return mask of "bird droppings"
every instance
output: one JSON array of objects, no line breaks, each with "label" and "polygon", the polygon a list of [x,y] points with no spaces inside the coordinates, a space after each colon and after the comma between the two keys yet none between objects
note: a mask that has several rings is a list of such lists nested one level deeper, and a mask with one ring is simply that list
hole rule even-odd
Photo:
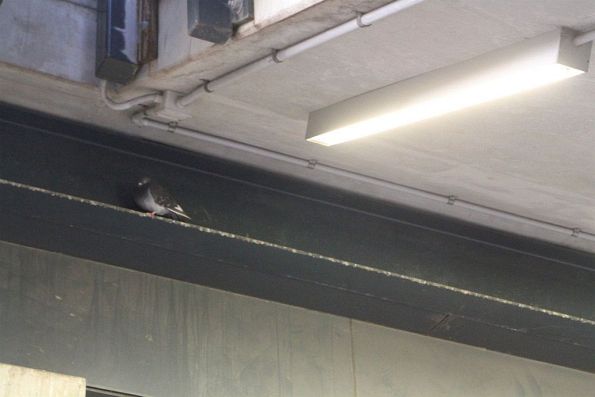
[{"label": "bird droppings", "polygon": [[[0,185],[7,185],[41,193],[60,198],[109,209],[136,216],[149,218],[155,221],[172,223],[178,226],[188,228],[203,233],[211,234],[256,245],[263,246],[296,254],[368,272],[380,274],[386,277],[396,278],[420,285],[436,288],[460,294],[540,313],[550,316],[595,326],[595,320],[563,313],[534,305],[526,304],[453,286],[426,280],[357,263],[297,249],[252,238],[197,225],[160,217],[153,217],[149,214],[74,196],[6,180],[0,178]],[[72,317],[76,316],[71,312]]]}]

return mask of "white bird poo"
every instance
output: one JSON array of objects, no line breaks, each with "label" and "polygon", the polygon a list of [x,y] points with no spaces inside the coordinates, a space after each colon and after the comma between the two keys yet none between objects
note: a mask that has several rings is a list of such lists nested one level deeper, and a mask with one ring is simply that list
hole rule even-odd
[{"label": "white bird poo", "polygon": [[[544,308],[476,292],[457,287],[430,281],[368,266],[352,262],[305,251],[286,246],[255,239],[197,225],[177,221],[165,218],[152,218],[157,221],[173,223],[183,227],[190,228],[202,233],[212,234],[231,239],[243,241],[251,244],[264,246],[297,254],[324,261],[369,272],[377,273],[387,277],[392,277],[421,285],[437,288],[502,304],[537,312],[551,316],[561,318],[595,326],[595,321],[587,318],[575,316]],[[69,195],[55,192],[6,180],[0,178],[0,185],[4,184],[21,188],[90,205],[103,207],[137,216],[150,217],[150,214],[144,213]],[[70,317],[75,317],[75,313],[70,313]]]}]

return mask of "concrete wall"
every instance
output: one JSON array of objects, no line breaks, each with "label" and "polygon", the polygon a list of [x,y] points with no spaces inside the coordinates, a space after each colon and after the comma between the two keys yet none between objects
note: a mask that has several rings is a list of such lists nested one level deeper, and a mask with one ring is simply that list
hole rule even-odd
[{"label": "concrete wall", "polygon": [[85,379],[81,378],[15,366],[0,363],[0,397],[85,397]]},{"label": "concrete wall", "polygon": [[37,71],[77,82],[94,83],[96,12],[96,0],[5,0],[0,7],[0,62],[6,63]]},{"label": "concrete wall", "polygon": [[[96,12],[97,0],[4,0],[0,10],[0,62],[44,73],[76,82],[95,84]],[[187,7],[186,0],[160,0],[159,5],[159,58],[152,67],[156,70],[169,67],[203,51],[211,46],[211,43],[189,37],[187,30]]]},{"label": "concrete wall", "polygon": [[590,396],[595,391],[595,375],[518,358],[338,317],[170,280],[52,253],[0,242],[0,361],[85,377],[89,385],[148,396],[336,396],[520,396]]}]

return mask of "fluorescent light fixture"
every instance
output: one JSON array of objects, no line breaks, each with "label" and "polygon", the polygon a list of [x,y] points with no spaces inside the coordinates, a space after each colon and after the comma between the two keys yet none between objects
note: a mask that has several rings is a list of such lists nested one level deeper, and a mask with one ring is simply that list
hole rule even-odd
[{"label": "fluorescent light fixture", "polygon": [[307,141],[329,146],[361,138],[453,112],[486,102],[526,91],[587,72],[591,49],[591,42],[577,47],[572,43],[575,33],[567,29],[559,29],[477,57],[467,61],[415,77],[357,96],[310,113],[307,131]]}]

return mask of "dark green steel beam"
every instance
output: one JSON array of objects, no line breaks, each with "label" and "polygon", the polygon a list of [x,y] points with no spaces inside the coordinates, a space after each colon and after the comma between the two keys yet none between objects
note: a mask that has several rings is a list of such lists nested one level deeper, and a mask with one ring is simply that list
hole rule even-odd
[{"label": "dark green steel beam", "polygon": [[[404,208],[247,167],[4,106],[0,110],[0,205],[3,210],[0,239],[182,280],[341,315],[589,371],[595,371],[595,256],[408,208]],[[145,174],[166,182],[195,222],[189,225],[151,218],[135,211],[130,192],[135,182]]]}]

